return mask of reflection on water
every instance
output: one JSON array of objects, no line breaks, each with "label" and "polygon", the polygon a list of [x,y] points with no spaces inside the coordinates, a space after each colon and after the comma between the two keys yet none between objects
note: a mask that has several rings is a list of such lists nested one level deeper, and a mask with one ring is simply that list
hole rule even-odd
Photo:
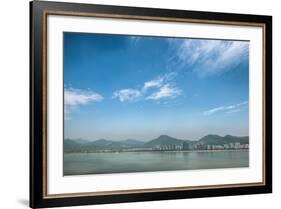
[{"label": "reflection on water", "polygon": [[186,170],[195,169],[203,169],[226,168],[249,167],[249,152],[244,150],[240,151],[221,151],[199,152],[184,152],[180,151],[176,152],[131,152],[109,153],[72,153],[64,154],[64,175],[100,174],[113,173],[143,172],[154,171]]}]

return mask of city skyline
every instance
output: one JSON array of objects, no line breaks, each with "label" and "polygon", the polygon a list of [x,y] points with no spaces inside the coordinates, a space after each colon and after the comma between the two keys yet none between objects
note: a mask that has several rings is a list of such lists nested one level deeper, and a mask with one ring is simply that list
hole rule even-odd
[{"label": "city skyline", "polygon": [[71,33],[67,32],[64,35],[64,123],[64,138],[80,138],[92,140],[104,139],[115,140],[134,139],[147,141],[162,135],[168,135],[178,138],[196,140],[205,135],[211,134],[243,136],[249,136],[248,114],[249,80],[249,41],[236,41],[178,38],[96,34]]}]

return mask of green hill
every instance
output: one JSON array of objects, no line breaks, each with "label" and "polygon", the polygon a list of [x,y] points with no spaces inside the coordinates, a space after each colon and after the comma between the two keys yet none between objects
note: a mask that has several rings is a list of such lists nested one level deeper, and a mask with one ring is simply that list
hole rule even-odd
[{"label": "green hill", "polygon": [[150,146],[155,146],[169,144],[182,145],[184,142],[184,140],[171,137],[167,135],[161,135],[161,136],[146,143],[145,146],[149,147]]},{"label": "green hill", "polygon": [[247,136],[243,137],[239,137],[228,135],[221,137],[223,136],[215,135],[206,135],[198,141],[204,144],[211,145],[220,145],[232,143],[236,143],[239,142],[241,144],[248,144],[249,142],[249,137]]}]

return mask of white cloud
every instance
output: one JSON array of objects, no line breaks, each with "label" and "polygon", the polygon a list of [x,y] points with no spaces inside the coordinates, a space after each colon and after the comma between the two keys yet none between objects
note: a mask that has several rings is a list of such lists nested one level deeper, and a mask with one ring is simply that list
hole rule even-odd
[{"label": "white cloud", "polygon": [[169,83],[176,75],[175,73],[168,73],[158,77],[155,79],[144,82],[142,88],[138,89],[129,88],[116,91],[113,94],[113,98],[118,98],[121,102],[130,101],[135,101],[139,99],[154,100],[156,100],[164,98],[174,98],[181,94],[181,90],[173,86]]},{"label": "white cloud", "polygon": [[67,118],[69,118],[69,114],[76,108],[80,105],[84,105],[89,103],[102,101],[103,99],[103,97],[99,94],[93,91],[87,90],[88,91],[78,89],[70,88],[65,88],[64,91],[64,102],[65,108],[64,112],[65,112]]},{"label": "white cloud", "polygon": [[225,112],[229,114],[239,112],[243,110],[239,108],[240,109],[235,109]]},{"label": "white cloud", "polygon": [[187,65],[193,67],[193,70],[199,74],[200,76],[204,76],[214,74],[219,74],[233,69],[237,66],[244,60],[248,58],[249,48],[249,42],[245,41],[237,41],[215,40],[204,40],[192,39],[180,40],[176,39],[169,42],[171,46],[176,49],[176,56],[179,64],[183,65],[183,66]]},{"label": "white cloud", "polygon": [[157,87],[161,87],[163,83],[164,79],[165,78],[161,77],[160,78],[153,80],[152,80],[145,82],[142,90],[145,91],[149,89],[150,88]]},{"label": "white cloud", "polygon": [[141,39],[141,37],[139,36],[130,36],[130,39],[129,39],[133,45],[137,44]]},{"label": "white cloud", "polygon": [[221,106],[214,108],[211,109],[204,112],[204,115],[211,115],[217,113],[233,113],[238,112],[242,110],[241,108],[246,107],[244,106],[248,104],[248,101],[245,101],[237,104],[226,106]]},{"label": "white cloud", "polygon": [[167,84],[163,86],[158,90],[160,91],[155,92],[149,96],[145,98],[148,100],[158,100],[164,98],[174,98],[180,95],[181,94],[181,90],[175,87],[173,87],[169,84]]},{"label": "white cloud", "polygon": [[166,84],[167,83],[175,78],[176,74],[175,72],[170,72],[158,77],[158,78],[151,80],[148,81],[144,83],[142,90],[144,92],[151,88],[159,88]]},{"label": "white cloud", "polygon": [[123,90],[115,91],[113,94],[113,98],[118,98],[121,102],[128,101],[133,101],[135,100],[142,95],[140,91],[136,89],[121,89]]},{"label": "white cloud", "polygon": [[86,104],[91,102],[100,101],[104,98],[103,97],[95,92],[91,91],[85,91],[77,89],[71,88],[67,89],[65,89],[64,94],[64,99],[65,105],[69,105],[73,106],[81,104]]}]

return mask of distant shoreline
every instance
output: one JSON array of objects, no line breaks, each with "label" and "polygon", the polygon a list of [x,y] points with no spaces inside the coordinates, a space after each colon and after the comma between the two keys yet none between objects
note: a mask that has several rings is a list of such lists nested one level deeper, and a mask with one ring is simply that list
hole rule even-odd
[{"label": "distant shoreline", "polygon": [[243,151],[245,152],[250,150],[248,149],[233,149],[225,150],[227,149],[224,149],[220,150],[167,150],[159,151],[151,150],[133,151],[107,151],[89,152],[67,152],[63,154],[85,154],[98,153],[96,154],[103,153],[117,153],[115,154],[124,153],[128,153],[149,152],[161,153],[168,152],[191,152],[189,153],[196,152],[232,152]]},{"label": "distant shoreline", "polygon": [[196,141],[186,140],[174,138],[167,135],[161,135],[157,138],[151,140],[145,143],[134,139],[129,139],[117,142],[112,140],[102,139],[91,142],[86,140],[80,139],[75,140],[69,139],[64,140],[63,148],[65,153],[108,153],[131,152],[165,152],[169,151],[174,152],[213,152],[225,150],[236,150],[249,149],[249,137],[240,137],[228,135],[222,136],[209,134],[200,139]]}]

